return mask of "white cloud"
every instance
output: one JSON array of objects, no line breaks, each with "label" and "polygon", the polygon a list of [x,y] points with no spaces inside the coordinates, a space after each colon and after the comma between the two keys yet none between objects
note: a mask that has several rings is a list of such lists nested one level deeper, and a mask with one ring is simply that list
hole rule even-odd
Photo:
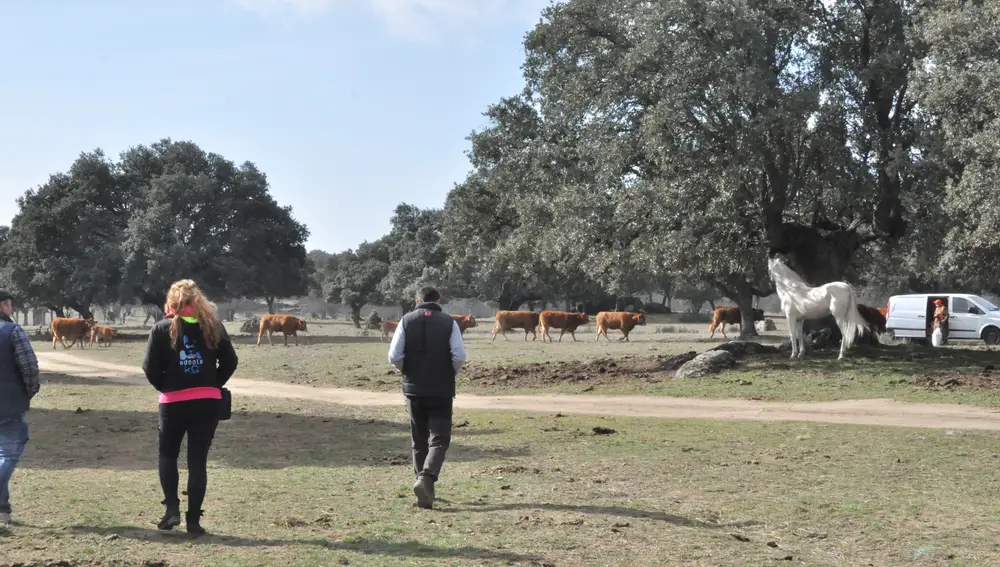
[{"label": "white cloud", "polygon": [[265,16],[293,16],[308,17],[343,9],[349,1],[363,4],[393,35],[409,40],[425,42],[433,41],[439,34],[457,31],[468,32],[474,29],[509,23],[519,23],[528,26],[536,22],[543,8],[549,4],[551,0],[232,0],[237,4]]}]

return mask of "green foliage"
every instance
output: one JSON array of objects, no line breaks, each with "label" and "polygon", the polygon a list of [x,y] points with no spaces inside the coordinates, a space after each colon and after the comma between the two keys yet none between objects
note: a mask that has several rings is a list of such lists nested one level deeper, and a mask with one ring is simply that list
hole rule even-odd
[{"label": "green foliage", "polygon": [[66,173],[53,174],[47,183],[25,193],[0,251],[6,278],[20,298],[60,311],[67,306],[88,317],[92,305],[106,305],[119,300],[162,305],[167,288],[175,279],[192,278],[216,300],[245,296],[270,298],[305,293],[310,273],[303,244],[309,232],[291,216],[290,208],[278,206],[269,194],[266,178],[250,161],[238,167],[216,154],[207,153],[191,142],[174,142],[166,138],[148,147],[139,145],[122,153],[118,162],[109,161],[100,150],[82,154]]},{"label": "green foliage", "polygon": [[[938,196],[946,215],[947,223],[935,223],[942,229],[922,241],[923,250],[939,256],[938,274],[958,287],[985,290],[994,293],[1000,290],[1000,199],[996,182],[1000,166],[1000,103],[995,94],[1000,90],[1000,6],[995,2],[970,2],[955,0],[942,0],[932,4],[925,18],[924,38],[931,47],[919,84],[928,111],[941,125],[942,148],[948,176],[946,194]],[[943,232],[944,238],[936,238]]]}]

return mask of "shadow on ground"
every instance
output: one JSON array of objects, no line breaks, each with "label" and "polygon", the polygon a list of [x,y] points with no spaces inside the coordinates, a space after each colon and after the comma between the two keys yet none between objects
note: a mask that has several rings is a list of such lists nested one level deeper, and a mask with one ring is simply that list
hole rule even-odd
[{"label": "shadow on ground", "polygon": [[213,533],[195,538],[182,531],[166,531],[128,526],[97,527],[83,526],[73,526],[69,528],[50,530],[54,535],[94,535],[102,537],[117,537],[149,542],[173,544],[240,547],[274,547],[290,545],[311,545],[329,549],[381,556],[436,559],[457,558],[511,562],[537,561],[538,557],[500,550],[493,550],[468,546],[450,548],[432,546],[414,540],[394,541],[385,539],[352,537],[343,541],[336,541],[323,538],[299,539],[254,539]]},{"label": "shadow on ground", "polygon": [[[226,467],[252,469],[279,469],[289,467],[389,466],[411,468],[409,423],[375,419],[241,410],[237,404],[231,420],[220,422],[209,457],[210,462]],[[74,410],[35,408],[29,413],[30,440],[22,462],[24,467],[60,470],[79,468],[126,470],[148,470],[157,468],[158,417],[154,411],[93,410],[81,407]],[[489,460],[528,455],[527,449],[508,447],[478,447],[462,443],[461,438],[487,434],[492,431],[463,428],[455,428],[447,459],[457,462]],[[406,411],[400,408],[401,418]]]},{"label": "shadow on ground", "polygon": [[774,370],[804,370],[808,371],[857,370],[869,368],[873,371],[910,376],[924,376],[938,372],[971,371],[991,373],[1000,363],[1000,353],[994,350],[977,349],[957,347],[937,348],[915,345],[854,345],[847,353],[842,361],[837,361],[838,349],[807,350],[804,359],[789,360],[790,352],[752,356],[745,359],[748,363]]},{"label": "shadow on ground", "polygon": [[755,526],[761,523],[753,520],[725,523],[704,522],[662,512],[645,510],[614,506],[569,505],[542,503],[515,503],[496,505],[488,505],[476,502],[461,503],[469,508],[440,508],[441,512],[450,513],[472,511],[484,512],[536,510],[581,513],[591,515],[604,515],[638,519],[643,518],[660,521],[679,526],[702,528],[731,528]]}]

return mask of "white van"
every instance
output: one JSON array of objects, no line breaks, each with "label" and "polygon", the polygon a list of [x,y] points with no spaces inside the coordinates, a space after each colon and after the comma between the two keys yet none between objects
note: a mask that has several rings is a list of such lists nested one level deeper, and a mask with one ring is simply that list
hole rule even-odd
[{"label": "white van", "polygon": [[894,338],[923,339],[930,341],[934,309],[934,300],[939,299],[945,301],[949,312],[948,338],[981,340],[990,345],[1000,344],[1000,308],[978,295],[942,293],[944,294],[916,294],[892,296],[889,300],[887,310],[886,330]]}]

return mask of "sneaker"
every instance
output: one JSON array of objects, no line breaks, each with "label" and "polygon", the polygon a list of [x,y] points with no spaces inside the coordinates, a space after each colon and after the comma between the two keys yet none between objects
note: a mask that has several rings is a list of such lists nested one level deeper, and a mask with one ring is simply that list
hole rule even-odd
[{"label": "sneaker", "polygon": [[11,513],[7,512],[0,512],[0,529],[6,529],[10,526],[11,522]]},{"label": "sneaker", "polygon": [[206,530],[200,525],[200,518],[204,512],[200,510],[196,512],[187,512],[185,515],[186,531],[194,536],[198,536],[206,534]]},{"label": "sneaker", "polygon": [[418,507],[426,509],[431,509],[433,504],[434,496],[434,485],[432,481],[426,477],[420,477],[413,486],[413,491],[417,499],[417,503]]},{"label": "sneaker", "polygon": [[179,507],[178,505],[167,506],[166,512],[157,525],[158,529],[163,530],[171,530],[176,526],[180,525],[181,521]]}]

